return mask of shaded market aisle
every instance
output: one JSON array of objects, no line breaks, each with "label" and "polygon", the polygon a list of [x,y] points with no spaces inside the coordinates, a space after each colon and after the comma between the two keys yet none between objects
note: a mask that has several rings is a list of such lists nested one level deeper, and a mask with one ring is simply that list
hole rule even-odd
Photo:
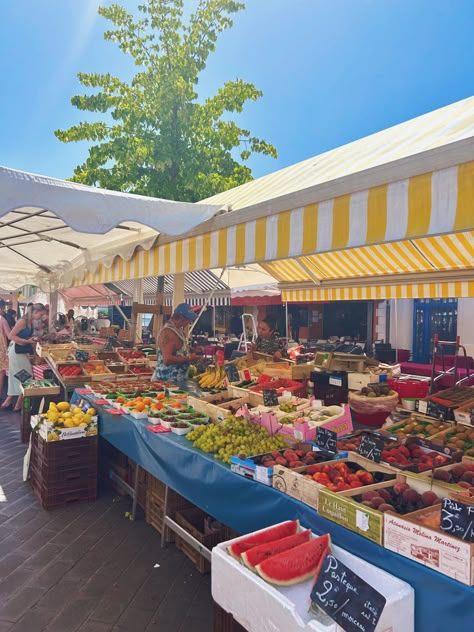
[{"label": "shaded market aisle", "polygon": [[210,575],[201,576],[190,561],[171,544],[161,550],[159,534],[142,520],[131,522],[124,517],[131,504],[128,499],[115,503],[111,494],[102,495],[93,503],[72,506],[49,512],[43,511],[31,490],[30,483],[22,483],[22,469],[25,447],[20,441],[17,414],[0,412],[0,632],[185,632],[212,632],[212,603],[210,589]]}]

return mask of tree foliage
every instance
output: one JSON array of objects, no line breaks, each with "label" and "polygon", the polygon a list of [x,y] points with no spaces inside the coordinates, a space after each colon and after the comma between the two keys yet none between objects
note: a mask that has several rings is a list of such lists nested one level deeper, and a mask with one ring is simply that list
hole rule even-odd
[{"label": "tree foliage", "polygon": [[63,142],[87,141],[92,143],[87,160],[75,169],[73,180],[84,184],[183,201],[195,201],[252,180],[251,169],[243,163],[255,152],[276,157],[276,149],[270,144],[254,136],[231,120],[231,114],[241,112],[246,102],[257,100],[263,93],[252,84],[239,79],[227,82],[212,96],[199,102],[197,88],[200,74],[205,68],[210,53],[214,52],[219,34],[233,25],[231,16],[243,9],[244,5],[233,0],[198,0],[194,13],[185,19],[184,0],[147,0],[138,7],[139,15],[135,16],[118,4],[99,8],[99,13],[114,26],[103,34],[105,39],[116,43],[123,53],[132,57],[138,70],[129,84],[110,74],[78,73],[78,79],[89,93],[71,98],[74,107],[86,112],[104,114],[101,121],[80,123],[66,130],[58,130],[54,133]]}]

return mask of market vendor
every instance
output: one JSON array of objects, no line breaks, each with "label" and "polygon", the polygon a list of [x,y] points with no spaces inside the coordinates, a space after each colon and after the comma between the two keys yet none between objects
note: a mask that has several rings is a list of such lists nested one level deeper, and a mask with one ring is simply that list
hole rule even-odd
[{"label": "market vendor", "polygon": [[188,304],[184,303],[178,305],[174,311],[172,316],[159,332],[157,342],[157,364],[153,378],[154,379],[175,383],[186,380],[189,365],[197,359],[197,355],[188,349],[188,344],[187,329],[191,323],[196,320],[197,314],[192,310]]},{"label": "market vendor", "polygon": [[286,345],[284,340],[276,329],[276,320],[273,316],[268,315],[258,323],[257,330],[258,335],[252,347],[252,351],[254,351],[273,356],[274,359],[280,359],[286,356]]}]

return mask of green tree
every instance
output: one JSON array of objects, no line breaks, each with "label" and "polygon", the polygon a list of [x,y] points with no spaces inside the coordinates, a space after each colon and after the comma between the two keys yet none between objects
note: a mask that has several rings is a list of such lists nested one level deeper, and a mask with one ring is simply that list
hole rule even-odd
[{"label": "green tree", "polygon": [[79,82],[88,89],[88,94],[71,98],[72,104],[80,110],[104,115],[101,121],[80,123],[66,130],[58,130],[54,133],[63,142],[92,141],[87,160],[75,169],[73,180],[85,184],[184,201],[196,201],[253,179],[250,168],[243,163],[255,152],[276,157],[276,149],[270,144],[254,136],[231,120],[230,113],[241,112],[246,102],[258,99],[263,93],[252,84],[241,80],[228,81],[212,96],[199,102],[197,88],[200,73],[205,69],[209,54],[214,51],[219,34],[233,25],[231,16],[245,8],[243,4],[232,0],[198,0],[195,11],[188,18],[184,17],[184,0],[147,0],[138,7],[139,17],[134,16],[118,4],[99,8],[99,13],[113,24],[114,29],[104,32],[104,39],[117,43],[123,53],[132,57],[138,71],[128,84],[112,74],[78,73]]}]

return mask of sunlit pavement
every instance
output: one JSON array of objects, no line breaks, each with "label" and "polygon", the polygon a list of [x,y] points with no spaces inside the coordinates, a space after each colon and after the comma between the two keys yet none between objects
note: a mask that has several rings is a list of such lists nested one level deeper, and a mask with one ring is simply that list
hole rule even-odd
[{"label": "sunlit pavement", "polygon": [[0,632],[161,632],[212,632],[212,602],[210,592],[210,576],[201,576],[190,561],[171,544],[161,550],[159,534],[141,519],[131,523],[124,515],[130,508],[129,500],[114,501],[112,493],[101,495],[95,503],[76,505],[48,512],[42,510],[28,483],[22,481],[23,459],[26,448],[20,441],[18,413],[0,413]]}]

